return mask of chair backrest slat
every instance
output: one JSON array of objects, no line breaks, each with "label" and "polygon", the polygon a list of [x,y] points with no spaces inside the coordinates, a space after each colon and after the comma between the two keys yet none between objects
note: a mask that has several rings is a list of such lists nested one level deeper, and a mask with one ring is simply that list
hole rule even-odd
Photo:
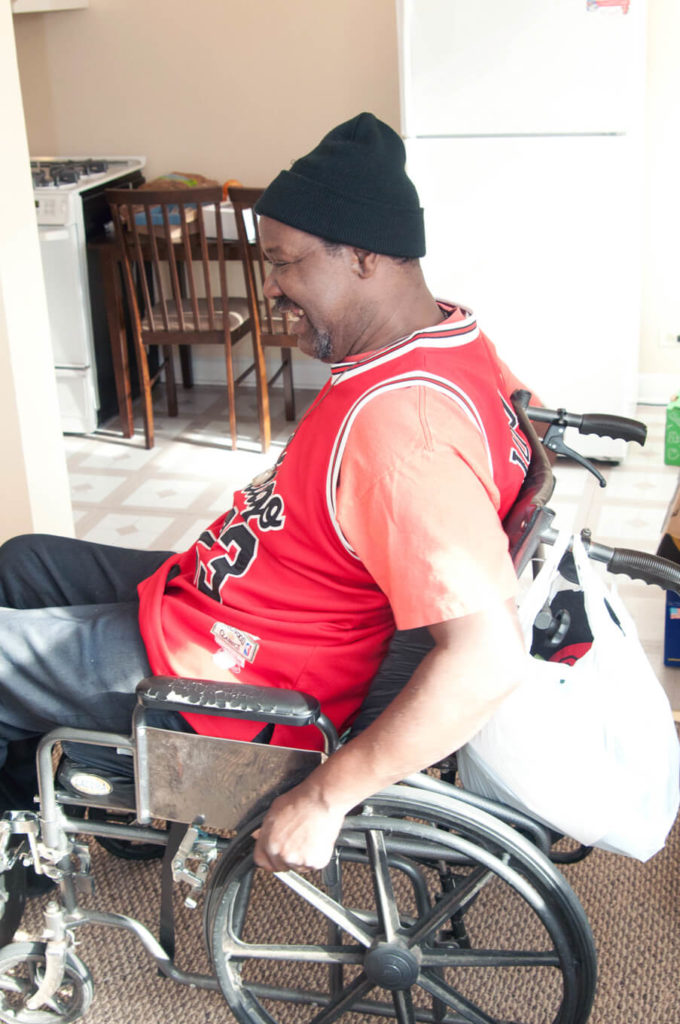
[{"label": "chair backrest slat", "polygon": [[[197,213],[200,249],[203,275],[203,286],[206,300],[208,321],[209,330],[215,330],[215,309],[209,261],[209,257],[205,226],[204,213],[208,204],[197,205]],[[226,295],[226,281],[224,289],[220,286],[221,293]],[[218,213],[217,206],[211,207],[215,211],[216,219]],[[218,248],[221,248],[221,242],[218,237]]]},{"label": "chair backrest slat", "polygon": [[[258,224],[253,208],[263,189],[240,188],[232,187],[229,191],[229,196],[233,205],[242,264],[248,299],[250,317],[259,336],[262,328],[261,317],[263,312],[267,315],[267,308],[262,301],[262,284],[265,278],[264,263]],[[254,246],[249,237],[245,214],[251,210],[255,229]],[[266,329],[272,330],[271,320],[267,320]],[[259,281],[256,276],[258,266],[261,274]]]},{"label": "chair backrest slat", "polygon": [[[185,203],[179,202],[178,206],[181,238],[182,239],[184,256],[183,276],[188,285],[190,304],[193,319],[189,329],[200,330],[200,320],[196,287],[194,276],[194,263],[187,219],[187,208]],[[181,329],[186,331],[187,327],[185,319],[186,313],[184,306],[185,295],[180,284],[180,293],[177,298]]]},{"label": "chair backrest slat", "polygon": [[[144,271],[140,233],[136,215],[133,205],[126,205],[127,223],[131,232],[134,255],[134,262],[137,269],[137,283],[142,292],[144,305],[152,324],[152,329],[154,329],[151,310],[152,304],[148,279]],[[143,216],[148,219],[148,212],[144,211]],[[127,252],[127,247],[124,247],[124,252]]]},{"label": "chair backrest slat", "polygon": [[182,300],[183,296],[181,287],[175,246],[170,221],[169,207],[165,202],[161,207],[164,240],[170,278],[170,282],[172,293],[173,307],[177,315],[180,331],[185,331],[187,327],[184,317],[184,312]]},{"label": "chair backrest slat", "polygon": [[[127,245],[125,239],[126,225],[124,221],[126,217],[127,206],[122,203],[111,206],[111,210],[114,227],[114,233],[119,245],[119,251],[125,290],[128,295],[135,293],[135,283],[132,271],[132,266],[128,256]],[[136,333],[141,331],[141,321],[138,301],[129,302],[130,313]]]},{"label": "chair backrest slat", "polygon": [[[224,237],[220,203],[216,200],[214,210],[215,210],[216,230],[218,242],[218,265],[219,285],[222,296],[226,296],[228,293],[226,263],[224,256]],[[225,343],[230,350],[231,345],[231,335],[228,326],[228,317],[223,317],[223,326]]]},{"label": "chair backrest slat", "polygon": [[[168,313],[168,303],[163,276],[160,270],[160,260],[156,233],[151,222],[151,212],[149,207],[144,207],[146,222],[146,232],[150,241],[153,259],[150,272],[156,290],[157,304],[160,308],[164,330],[168,331],[170,327]],[[155,330],[153,305],[147,293],[145,301],[151,329]],[[141,276],[146,277],[146,273]]]},{"label": "chair backrest slat", "polygon": [[253,211],[253,217],[255,237],[255,245],[253,275],[259,274],[259,287],[258,289],[262,296],[262,305],[264,314],[266,329],[269,333],[274,333],[274,313],[272,301],[265,296],[263,290],[264,283],[268,272],[263,248],[261,240],[259,224]]},{"label": "chair backrest slat", "polygon": [[[261,345],[293,348],[297,345],[295,317],[287,312],[277,313],[274,308],[274,302],[264,294],[264,284],[268,274],[268,263],[262,244],[260,229],[254,206],[264,189],[240,187],[229,187],[229,198],[233,204],[245,277],[250,304],[250,315],[260,334]],[[253,237],[248,236],[249,227]]]}]

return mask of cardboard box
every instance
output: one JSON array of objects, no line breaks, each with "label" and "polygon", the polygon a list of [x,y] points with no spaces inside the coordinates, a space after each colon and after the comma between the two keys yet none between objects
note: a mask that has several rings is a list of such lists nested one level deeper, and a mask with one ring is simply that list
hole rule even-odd
[{"label": "cardboard box", "polygon": [[[238,236],[234,211],[232,202],[226,201],[220,204],[220,214],[222,225],[223,240],[236,240]],[[209,206],[204,209],[204,220],[207,237],[217,237],[217,230],[215,216],[213,207]],[[255,241],[255,230],[250,211],[245,211],[246,232],[250,241]]]},{"label": "cardboard box", "polygon": [[680,466],[680,398],[675,394],[668,405],[666,411],[665,441],[664,452],[664,462],[668,465]]},{"label": "cardboard box", "polygon": [[680,484],[679,482],[669,505],[663,525],[661,539],[657,551],[658,555],[680,564]]},{"label": "cardboard box", "polygon": [[[148,234],[150,221],[153,233],[165,238],[165,223],[160,205],[149,208],[148,219],[145,211],[141,210],[134,215],[135,223],[140,234]],[[182,240],[183,235],[179,206],[171,206],[167,211],[170,228],[170,240],[174,243]],[[190,234],[196,233],[198,229],[197,219],[198,215],[196,205],[190,206],[185,206],[187,229]]]}]

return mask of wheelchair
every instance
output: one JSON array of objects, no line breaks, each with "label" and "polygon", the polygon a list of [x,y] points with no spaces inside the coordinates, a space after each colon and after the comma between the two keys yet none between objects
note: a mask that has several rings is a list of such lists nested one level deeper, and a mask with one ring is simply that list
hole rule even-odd
[{"label": "wheelchair", "polygon": [[[221,992],[235,1018],[243,1024],[317,1024],[393,1019],[402,1024],[586,1024],[596,988],[596,950],[586,914],[557,865],[587,855],[523,812],[463,790],[456,782],[454,758],[377,793],[347,816],[330,862],[322,871],[267,873],[253,863],[254,836],[274,796],[294,786],[341,742],[316,700],[301,692],[155,676],[139,683],[130,735],[59,728],[42,738],[38,750],[38,810],[6,813],[0,826],[0,1021],[18,1024],[65,1024],[85,1017],[94,993],[91,975],[74,946],[83,924],[132,932],[162,975],[179,983]],[[528,394],[513,396],[519,422],[533,449],[529,473],[505,524],[517,573],[521,574],[554,537],[549,501],[554,483],[546,449],[574,458],[599,473],[563,442],[566,427],[644,442],[644,425],[617,417],[578,417],[564,411],[527,408]],[[121,857],[163,857],[159,935],[131,916],[82,905],[93,887],[88,836]],[[172,731],[153,726],[154,710],[195,710],[273,724],[315,725],[323,736],[323,751],[298,750]],[[199,973],[181,969],[176,962],[171,898],[178,889],[197,916],[213,972]],[[680,569],[656,556],[607,548],[589,541],[589,552],[611,570],[680,590]],[[57,885],[44,910],[44,931],[27,942],[11,941],[24,911],[23,873],[28,866]],[[58,747],[72,743],[113,750],[134,764],[131,778],[78,764]],[[531,421],[548,425],[541,443]]]}]

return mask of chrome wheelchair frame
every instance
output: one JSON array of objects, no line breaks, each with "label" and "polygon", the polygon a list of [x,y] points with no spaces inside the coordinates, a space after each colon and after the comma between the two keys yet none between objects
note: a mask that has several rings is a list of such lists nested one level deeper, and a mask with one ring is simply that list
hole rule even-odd
[{"label": "chrome wheelchair frame", "polygon": [[[253,865],[254,836],[274,795],[291,787],[338,747],[339,737],[315,700],[296,691],[161,677],[140,682],[131,736],[59,728],[42,738],[38,752],[39,811],[5,814],[0,828],[0,1021],[28,1024],[65,1024],[85,1015],[94,993],[89,970],[73,950],[75,934],[87,923],[127,930],[136,936],[160,972],[176,982],[221,991],[236,1019],[246,1024],[326,1024],[377,1017],[395,1019],[401,1024],[534,1024],[532,993],[540,991],[552,1024],[586,1024],[596,985],[596,951],[586,915],[556,864],[588,853],[554,848],[558,836],[523,813],[452,786],[451,764],[443,764],[377,793],[347,816],[330,863],[321,872],[268,874]],[[532,442],[532,462],[524,487],[505,524],[518,575],[529,565],[542,543],[554,539],[551,509],[552,475],[544,448],[570,453],[562,441],[565,425],[644,442],[643,425],[613,417],[574,417],[562,410],[528,410],[530,418],[550,424],[541,445],[526,412],[527,396],[516,395],[519,424]],[[82,906],[81,893],[92,890],[88,835],[130,856],[157,851],[164,857],[159,936],[133,917]],[[267,722],[318,726],[323,736],[323,754],[161,730],[149,723],[149,712],[155,709],[190,710]],[[104,771],[71,772],[65,787],[55,766],[58,745],[71,742],[112,748],[134,759],[134,792],[110,784]],[[202,926],[214,974],[181,970],[175,963],[171,905],[174,886],[187,886],[186,905],[196,909],[202,900]],[[591,544],[589,553],[615,571],[680,590],[680,569],[654,556]],[[58,885],[44,912],[44,932],[28,942],[10,942],[23,911],[22,870],[29,865]],[[204,784],[210,778],[239,780],[229,793]],[[261,906],[277,908],[266,916],[264,936]]]}]

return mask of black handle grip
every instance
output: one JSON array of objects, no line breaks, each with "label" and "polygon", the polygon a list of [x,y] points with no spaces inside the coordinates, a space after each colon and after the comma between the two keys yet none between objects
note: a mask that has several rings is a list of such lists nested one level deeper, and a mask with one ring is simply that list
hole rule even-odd
[{"label": "black handle grip", "polygon": [[663,558],[647,553],[629,549],[618,548],[613,550],[611,557],[607,564],[607,568],[611,573],[628,575],[632,578],[641,580],[648,584],[659,585],[662,589],[675,591],[680,593],[680,565]]},{"label": "black handle grip", "polygon": [[631,441],[644,445],[647,434],[647,428],[645,424],[629,418],[602,414],[584,414],[581,418],[579,432],[584,435],[592,434]]}]

